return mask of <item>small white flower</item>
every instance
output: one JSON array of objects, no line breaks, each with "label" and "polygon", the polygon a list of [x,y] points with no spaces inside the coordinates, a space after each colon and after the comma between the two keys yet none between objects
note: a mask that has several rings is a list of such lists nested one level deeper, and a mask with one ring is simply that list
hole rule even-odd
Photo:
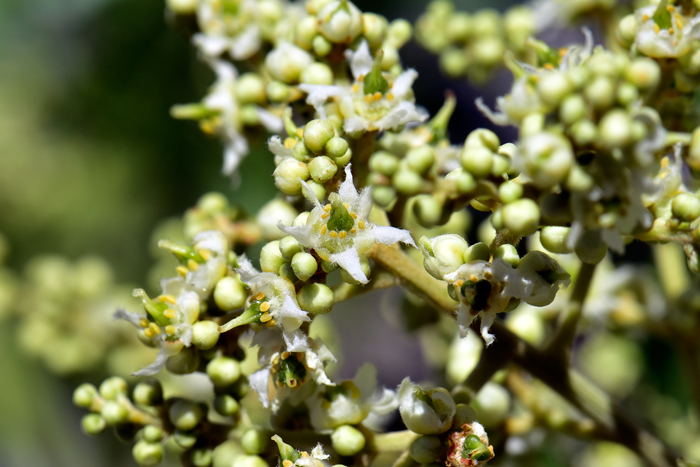
[{"label": "small white flower", "polygon": [[425,390],[411,382],[407,376],[398,388],[399,408],[402,420],[408,429],[416,433],[426,435],[443,433],[449,429],[456,411],[455,403],[448,391],[442,388],[437,388],[430,390]]},{"label": "small white flower", "polygon": [[363,25],[362,12],[351,2],[347,0],[337,0],[329,3],[318,12],[317,17],[319,30],[329,41],[337,43],[346,43],[350,42],[362,32]]},{"label": "small white flower", "polygon": [[700,14],[690,17],[684,16],[679,8],[669,5],[670,11],[660,12],[664,14],[668,14],[669,28],[660,28],[654,18],[658,5],[652,5],[647,7],[636,9],[635,16],[638,26],[635,43],[640,52],[650,57],[657,58],[678,58],[691,51],[693,41],[700,38]]},{"label": "small white flower", "polygon": [[315,206],[308,218],[306,225],[296,227],[279,225],[281,230],[292,236],[308,249],[313,249],[321,259],[337,264],[351,275],[357,282],[367,283],[368,279],[362,269],[360,256],[365,254],[375,242],[390,245],[400,242],[416,246],[408,231],[392,227],[375,225],[368,220],[373,203],[369,188],[360,192],[354,187],[350,163],[345,169],[346,179],[340,186],[338,193],[331,193],[328,204],[322,206],[307,184],[302,181],[304,195]]},{"label": "small white flower", "polygon": [[202,32],[194,35],[193,42],[204,55],[211,58],[216,58],[226,51],[234,60],[244,60],[249,58],[259,50],[262,43],[260,28],[256,22],[258,2],[250,0],[241,1],[235,14],[225,11],[224,2],[209,0],[199,1],[199,7],[197,11],[197,19]]}]

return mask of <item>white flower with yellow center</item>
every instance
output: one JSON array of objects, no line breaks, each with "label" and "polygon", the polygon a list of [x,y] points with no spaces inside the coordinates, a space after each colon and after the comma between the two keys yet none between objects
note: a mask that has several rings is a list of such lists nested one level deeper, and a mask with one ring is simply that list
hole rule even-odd
[{"label": "white flower with yellow center", "polygon": [[635,43],[639,51],[645,55],[656,58],[678,58],[691,51],[694,41],[700,38],[700,13],[690,18],[683,15],[681,9],[669,4],[664,0],[655,5],[637,9],[634,14],[637,22],[637,32],[635,38]]},{"label": "white flower with yellow center", "polygon": [[354,186],[350,163],[345,169],[346,179],[340,186],[338,193],[330,193],[328,204],[322,205],[308,186],[302,181],[303,193],[315,206],[308,217],[306,225],[300,226],[279,226],[280,230],[292,236],[304,246],[315,251],[321,259],[338,265],[357,281],[364,284],[369,281],[362,267],[361,258],[372,246],[375,242],[390,245],[400,242],[416,246],[408,231],[392,227],[375,225],[368,220],[373,203],[370,189],[367,188],[360,192]]},{"label": "white flower with yellow center", "polygon": [[393,80],[382,72],[381,65],[383,53],[379,51],[375,59],[373,59],[366,41],[363,41],[356,52],[349,50],[345,52],[355,81],[350,86],[332,85],[318,85],[302,84],[298,88],[308,94],[306,102],[313,105],[321,118],[325,119],[324,105],[329,98],[334,97],[338,100],[340,111],[344,120],[344,130],[352,135],[369,131],[396,130],[407,123],[425,121],[428,117],[427,113],[416,108],[413,102],[412,85],[418,75],[414,69],[407,70]]}]

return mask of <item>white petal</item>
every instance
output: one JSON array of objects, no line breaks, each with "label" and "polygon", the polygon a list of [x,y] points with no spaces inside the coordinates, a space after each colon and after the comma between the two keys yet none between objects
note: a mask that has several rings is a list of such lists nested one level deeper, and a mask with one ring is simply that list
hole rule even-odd
[{"label": "white petal", "polygon": [[418,73],[414,69],[410,69],[405,71],[400,75],[396,79],[393,84],[391,91],[394,96],[399,99],[403,98],[411,89],[413,84],[418,77]]},{"label": "white petal", "polygon": [[349,92],[349,90],[342,86],[328,85],[320,85],[302,84],[297,87],[302,91],[307,93],[306,102],[314,107],[317,112],[318,112],[321,119],[326,119],[325,111],[323,107],[328,99],[333,96],[340,96]]},{"label": "white petal", "polygon": [[387,129],[395,129],[399,126],[412,122],[420,122],[425,121],[428,117],[427,113],[416,108],[416,107],[413,103],[406,101],[402,101],[385,116],[373,124],[378,130]]},{"label": "white petal", "polygon": [[123,309],[119,308],[113,314],[113,318],[116,320],[123,320],[127,321],[135,326],[140,329],[141,329],[139,322],[143,317],[139,314],[127,311]]},{"label": "white petal", "polygon": [[375,392],[371,400],[372,408],[372,412],[378,415],[387,415],[397,409],[399,404],[396,392],[386,388],[382,388]]},{"label": "white petal", "polygon": [[287,352],[306,352],[310,350],[307,337],[301,330],[297,330],[292,332],[283,332],[283,336]]},{"label": "white petal", "polygon": [[409,231],[393,227],[373,225],[370,233],[375,239],[375,241],[383,244],[390,245],[400,242],[416,247],[413,239]]},{"label": "white petal", "polygon": [[491,345],[495,340],[495,336],[489,333],[490,328],[495,318],[496,312],[495,310],[491,310],[481,316],[481,321],[480,326],[481,334],[487,346]]},{"label": "white petal", "polygon": [[282,119],[276,115],[259,106],[256,106],[256,113],[259,119],[261,124],[271,133],[279,133],[283,131],[284,125]]},{"label": "white petal", "polygon": [[318,199],[313,191],[305,181],[300,179],[302,193],[307,200],[318,209],[323,209]]},{"label": "white petal", "polygon": [[210,230],[208,231],[200,232],[193,238],[193,243],[197,249],[205,249],[217,254],[218,255],[225,255],[228,250],[228,242],[225,235],[221,231],[215,230]]},{"label": "white petal", "polygon": [[365,285],[369,281],[362,269],[360,259],[357,251],[353,248],[349,248],[341,253],[334,254],[329,257],[331,261],[337,264],[352,276],[357,281]]},{"label": "white petal", "polygon": [[281,319],[286,318],[291,318],[302,321],[309,321],[311,320],[307,312],[301,309],[298,305],[295,298],[293,298],[289,295],[285,294],[284,300],[280,309],[273,312]]},{"label": "white petal", "polygon": [[223,36],[215,36],[198,33],[193,36],[192,40],[195,46],[202,51],[205,55],[213,57],[219,56],[228,46],[228,39]]},{"label": "white petal", "polygon": [[241,255],[238,260],[239,267],[235,269],[240,276],[242,282],[246,283],[251,282],[257,278],[261,273],[255,268],[251,262],[245,255]]},{"label": "white petal", "polygon": [[236,60],[245,60],[249,58],[259,50],[261,45],[260,32],[258,25],[253,24],[230,41],[229,54]]},{"label": "white petal", "polygon": [[469,307],[463,304],[461,304],[459,309],[457,313],[456,321],[459,327],[460,333],[460,338],[466,338],[471,324],[475,318],[469,311]]},{"label": "white petal", "polygon": [[364,39],[357,50],[353,52],[351,49],[346,50],[346,60],[350,62],[350,65],[353,76],[357,81],[360,75],[365,75],[370,72],[373,64],[373,58],[370,52],[369,46]]},{"label": "white petal", "polygon": [[504,126],[511,124],[509,117],[505,113],[501,112],[495,112],[490,109],[485,103],[484,105],[483,99],[480,97],[475,100],[475,104],[478,109],[493,123],[497,125]]},{"label": "white petal", "polygon": [[268,141],[268,148],[274,155],[279,157],[284,158],[292,157],[292,150],[285,147],[279,135],[276,135],[271,137]]},{"label": "white petal", "polygon": [[373,200],[370,187],[365,187],[360,193],[359,198],[354,206],[355,212],[359,218],[364,219],[368,219],[373,205]]},{"label": "white petal", "polygon": [[149,376],[157,374],[164,366],[168,358],[168,357],[162,347],[159,353],[158,353],[154,362],[142,369],[136,372],[131,373],[134,376]]},{"label": "white petal", "polygon": [[371,125],[369,121],[361,117],[357,116],[353,116],[345,119],[344,121],[343,128],[345,132],[352,134],[363,132],[367,130]]},{"label": "white petal", "polygon": [[280,223],[278,227],[281,231],[287,234],[292,236],[303,245],[308,248],[315,248],[316,244],[316,236],[313,229],[313,226],[309,225],[297,226],[286,226]]},{"label": "white petal", "polygon": [[236,173],[237,168],[242,160],[248,154],[248,144],[246,139],[240,135],[235,135],[237,137],[229,138],[225,145],[224,156],[224,163],[222,169],[223,175],[232,176]]},{"label": "white petal", "polygon": [[250,385],[258,394],[260,401],[265,408],[269,407],[268,385],[269,384],[270,372],[269,368],[264,368],[250,375],[249,379]]},{"label": "white petal", "polygon": [[342,202],[349,203],[352,207],[357,203],[359,195],[357,190],[354,185],[353,177],[351,169],[352,164],[348,164],[345,168],[345,180],[341,184],[338,191],[339,196]]}]

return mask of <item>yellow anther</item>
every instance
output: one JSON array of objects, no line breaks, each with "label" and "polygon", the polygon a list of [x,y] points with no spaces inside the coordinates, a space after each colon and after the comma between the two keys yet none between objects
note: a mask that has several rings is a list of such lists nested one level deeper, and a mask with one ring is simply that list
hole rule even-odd
[{"label": "yellow anther", "polygon": [[564,47],[563,47],[559,49],[559,55],[560,57],[564,57],[568,51],[568,48]]},{"label": "yellow anther", "polygon": [[197,252],[203,257],[202,258],[206,261],[207,261],[211,258],[212,254],[209,250],[205,249],[202,249]]},{"label": "yellow anther", "polygon": [[292,461],[287,459],[283,461],[283,467],[293,467],[293,463]]},{"label": "yellow anther", "polygon": [[260,310],[264,312],[267,312],[270,308],[270,306],[269,302],[265,301],[260,306]]},{"label": "yellow anther", "polygon": [[324,209],[325,212],[329,212],[332,208],[330,204],[326,204],[328,205],[325,205],[323,209]]},{"label": "yellow anther", "polygon": [[282,360],[285,360],[291,356],[290,352],[286,351],[284,351],[281,355]]},{"label": "yellow anther", "polygon": [[389,102],[393,101],[394,97],[393,93],[387,93],[387,99]]},{"label": "yellow anther", "polygon": [[486,271],[484,274],[484,276],[485,278],[491,280],[493,276],[490,272]]},{"label": "yellow anther", "polygon": [[464,281],[460,279],[461,280],[457,280],[454,285],[457,287],[461,287],[464,283]]},{"label": "yellow anther", "polygon": [[660,173],[659,178],[663,180],[664,179],[667,177],[668,173],[669,172],[665,172],[661,174]]},{"label": "yellow anther", "polygon": [[373,99],[373,96],[368,94],[369,95],[365,95],[364,99],[367,104],[372,103]]},{"label": "yellow anther", "polygon": [[165,331],[167,334],[172,336],[175,332],[176,331],[175,326],[171,325],[169,325],[165,327]]},{"label": "yellow anther", "polygon": [[303,138],[303,129],[299,128],[296,131],[296,133],[299,138]]},{"label": "yellow anther", "polygon": [[145,330],[144,331],[144,335],[148,338],[150,339],[151,338],[155,335],[154,334],[151,330],[150,328]]},{"label": "yellow anther", "polygon": [[160,295],[157,299],[162,302],[167,302],[172,304],[176,304],[176,298],[172,295]]},{"label": "yellow anther", "polygon": [[266,323],[272,320],[272,315],[271,317],[270,313],[263,313],[261,317],[260,316],[260,320],[262,323]]},{"label": "yellow anther", "polygon": [[350,209],[350,207],[348,203],[343,203],[343,205],[346,209]]},{"label": "yellow anther", "polygon": [[326,224],[325,226],[324,224],[321,228],[321,234],[325,234],[327,230]]},{"label": "yellow anther", "polygon": [[350,231],[350,233],[354,234],[355,232],[356,234],[356,228],[353,227]]},{"label": "yellow anther", "polygon": [[659,28],[658,24],[654,24],[654,30],[656,34],[659,34],[660,32],[660,26]]},{"label": "yellow anther", "polygon": [[176,317],[176,313],[175,310],[168,308],[170,309],[166,309],[164,313],[164,316],[170,319],[172,319]]},{"label": "yellow anther", "polygon": [[347,236],[347,232],[346,231],[342,231],[339,233],[339,237],[342,239],[346,237]]},{"label": "yellow anther", "polygon": [[363,219],[359,219],[361,220],[358,220],[358,226],[360,229],[364,229],[365,227],[365,223]]},{"label": "yellow anther", "polygon": [[392,89],[394,85],[394,82],[393,81],[389,81],[389,88]]},{"label": "yellow anther", "polygon": [[683,27],[683,22],[680,16],[678,15],[676,15],[676,19],[675,21],[676,25],[680,31]]},{"label": "yellow anther", "polygon": [[161,330],[159,326],[155,323],[150,323],[149,326],[149,330],[155,334],[153,335],[156,335],[160,334]]},{"label": "yellow anther", "polygon": [[331,231],[329,235],[334,238],[336,238],[338,234],[337,231],[333,230],[334,231]]},{"label": "yellow anther", "polygon": [[551,70],[555,69],[554,68],[554,66],[550,63],[546,63],[542,66],[546,69]]},{"label": "yellow anther", "polygon": [[264,324],[266,325],[264,326],[271,327],[276,325],[276,319],[275,321],[274,319],[270,321]]},{"label": "yellow anther", "polygon": [[473,282],[478,282],[478,279],[476,275],[473,274],[469,276],[469,280]]},{"label": "yellow anther", "polygon": [[669,34],[673,35],[674,33],[674,28],[669,28]]},{"label": "yellow anther", "polygon": [[358,217],[356,213],[352,212],[350,212],[350,216],[354,219],[358,219],[356,218]]},{"label": "yellow anther", "polygon": [[380,100],[382,98],[382,94],[379,92],[375,92],[373,96],[373,99],[376,101]]},{"label": "yellow anther", "polygon": [[365,77],[365,76],[366,75],[362,74],[358,77],[358,81],[361,82],[363,82]]},{"label": "yellow anther", "polygon": [[184,266],[178,266],[176,269],[177,273],[182,276],[184,277],[190,271]]},{"label": "yellow anther", "polygon": [[149,320],[145,318],[141,318],[139,321],[139,325],[144,328],[147,328],[149,325]]},{"label": "yellow anther", "polygon": [[265,294],[262,292],[261,292],[256,295],[255,295],[254,299],[260,301],[264,299],[265,298]]},{"label": "yellow anther", "polygon": [[275,366],[279,364],[280,362],[280,360],[279,355],[275,355],[275,356],[272,360],[272,364]]},{"label": "yellow anther", "polygon": [[645,21],[649,20],[650,16],[648,14],[644,14],[642,18],[643,22],[647,22]]},{"label": "yellow anther", "polygon": [[188,259],[187,266],[188,268],[193,271],[196,271],[199,267],[198,263],[192,259],[190,259],[189,261]]},{"label": "yellow anther", "polygon": [[305,354],[302,352],[296,352],[296,356],[299,361],[302,361],[304,358]]},{"label": "yellow anther", "polygon": [[674,13],[675,9],[672,5],[667,5],[666,7],[667,11],[672,13],[673,11]]},{"label": "yellow anther", "polygon": [[291,149],[296,145],[297,141],[295,138],[289,137],[285,139],[284,144],[285,148],[290,149]]},{"label": "yellow anther", "polygon": [[355,93],[359,92],[360,87],[359,84],[354,84],[352,87],[353,92]]},{"label": "yellow anther", "polygon": [[328,213],[324,213],[320,216],[324,219],[328,218],[329,216],[329,214]]},{"label": "yellow anther", "polygon": [[668,166],[669,162],[669,158],[667,157],[663,157],[660,162],[660,164],[662,168],[666,168]]},{"label": "yellow anther", "polygon": [[309,454],[305,451],[301,451],[301,457],[308,458],[309,456]]},{"label": "yellow anther", "polygon": [[200,127],[203,132],[207,134],[211,135],[214,133],[215,129],[213,122],[209,121],[204,121],[200,122]]},{"label": "yellow anther", "polygon": [[278,368],[273,366],[270,369],[270,370],[272,374],[276,374],[278,372]]}]

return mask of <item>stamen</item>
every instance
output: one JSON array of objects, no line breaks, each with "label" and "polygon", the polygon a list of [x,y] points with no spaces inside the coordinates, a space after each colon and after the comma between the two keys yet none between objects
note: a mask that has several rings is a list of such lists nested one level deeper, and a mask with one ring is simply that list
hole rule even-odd
[{"label": "stamen", "polygon": [[297,141],[296,139],[289,137],[285,139],[284,144],[285,148],[290,149],[291,149],[296,145]]},{"label": "stamen", "polygon": [[296,131],[296,133],[299,138],[303,138],[303,129],[299,128]]},{"label": "stamen", "polygon": [[338,234],[336,231],[331,231],[329,235],[334,238],[336,238]]},{"label": "stamen", "polygon": [[342,239],[346,237],[347,236],[347,232],[346,231],[342,231],[339,233],[339,237]]},{"label": "stamen", "polygon": [[149,326],[149,330],[155,334],[156,335],[160,334],[161,330],[159,326],[155,323],[150,323]]},{"label": "stamen", "polygon": [[170,319],[172,319],[176,317],[176,313],[175,310],[168,308],[170,309],[166,309],[164,313],[164,316]]},{"label": "stamen", "polygon": [[674,13],[675,9],[672,5],[667,5],[666,8],[667,11],[672,13],[673,11]]},{"label": "stamen", "polygon": [[365,95],[364,99],[366,103],[370,104],[373,100],[373,96],[371,95]]},{"label": "stamen", "polygon": [[196,271],[199,267],[198,263],[192,259],[189,259],[187,263],[188,268],[193,271]]},{"label": "stamen", "polygon": [[176,298],[172,295],[160,295],[157,299],[162,302],[167,302],[172,304],[176,304]]},{"label": "stamen", "polygon": [[327,230],[326,224],[325,226],[324,224],[321,228],[321,234],[325,234]]},{"label": "stamen", "polygon": [[262,292],[260,292],[254,297],[255,299],[260,301],[264,299],[265,298],[265,294]]},{"label": "stamen", "polygon": [[352,87],[353,92],[355,93],[359,92],[360,88],[360,85],[358,84],[354,84]]},{"label": "stamen", "polygon": [[674,33],[674,28],[669,28],[669,34],[673,35]]},{"label": "stamen", "polygon": [[559,55],[560,57],[564,57],[568,51],[568,48],[564,47],[563,47],[559,49]]},{"label": "stamen", "polygon": [[286,351],[284,351],[281,355],[282,360],[285,360],[291,356],[290,352]]},{"label": "stamen", "polygon": [[[288,386],[291,388],[295,388],[297,385],[297,380],[295,379],[290,379],[288,383]],[[308,458],[308,453],[307,456]]]},{"label": "stamen", "polygon": [[328,218],[329,216],[330,215],[326,212],[327,213],[324,213],[320,216],[324,219]]},{"label": "stamen", "polygon": [[305,355],[304,352],[296,352],[296,358],[300,361],[302,361],[303,360]]},{"label": "stamen", "polygon": [[207,261],[211,258],[212,254],[209,250],[205,249],[202,249],[197,252],[203,257],[202,258],[206,261]]},{"label": "stamen", "polygon": [[361,82],[363,82],[365,77],[365,76],[366,75],[362,74],[358,77],[358,81]]},{"label": "stamen", "polygon": [[178,266],[176,269],[176,270],[179,275],[184,277],[190,271],[184,266]]},{"label": "stamen", "polygon": [[287,459],[283,461],[283,467],[293,467],[293,462],[290,460]]},{"label": "stamen", "polygon": [[144,331],[144,335],[148,338],[150,339],[151,338],[155,335],[154,334],[151,330],[150,328],[145,330]]},{"label": "stamen", "polygon": [[265,301],[260,306],[260,310],[264,312],[267,312],[270,308],[270,306],[269,302]]},{"label": "stamen", "polygon": [[364,229],[365,227],[365,223],[363,219],[360,219],[358,222],[358,226],[360,229]]},{"label": "stamen", "polygon": [[263,323],[266,323],[273,319],[270,313],[263,313],[264,314],[260,317],[260,321]]},{"label": "stamen", "polygon": [[275,356],[272,360],[273,367],[274,366],[279,365],[280,361],[279,355],[275,355]]},{"label": "stamen", "polygon": [[668,166],[669,162],[669,158],[667,157],[663,157],[661,160],[660,164],[662,168],[666,168]]},{"label": "stamen", "polygon": [[354,234],[355,232],[356,234],[356,228],[353,227],[350,231],[350,233]]},{"label": "stamen", "polygon": [[266,325],[264,326],[271,327],[276,325],[276,319],[275,321],[274,319],[270,321],[264,324]]},{"label": "stamen", "polygon": [[375,101],[381,100],[382,96],[383,95],[379,92],[375,92],[373,96]]},{"label": "stamen", "polygon": [[659,34],[660,32],[660,27],[656,24],[654,24],[654,30],[656,34]]},{"label": "stamen", "polygon": [[393,101],[394,97],[393,93],[387,93],[387,97],[386,95],[388,101],[391,102]]},{"label": "stamen", "polygon": [[472,274],[469,277],[470,281],[474,282],[478,282],[478,279],[476,275]]},{"label": "stamen", "polygon": [[645,21],[649,20],[650,16],[648,14],[644,14],[642,18],[643,22],[647,22]]},{"label": "stamen", "polygon": [[323,209],[324,209],[325,212],[329,212],[332,208],[330,204],[326,204],[328,205],[325,205]]},{"label": "stamen", "polygon": [[343,203],[343,206],[347,209],[349,210],[350,208],[349,204],[347,203]]},{"label": "stamen", "polygon": [[457,287],[461,287],[464,283],[464,281],[460,279],[461,280],[457,280],[454,285]]},{"label": "stamen", "polygon": [[173,335],[175,332],[176,331],[175,326],[171,325],[167,325],[169,326],[166,326],[165,331],[168,335]]},{"label": "stamen", "polygon": [[350,216],[354,219],[357,219],[358,215],[353,212],[350,212]]},{"label": "stamen", "polygon": [[305,451],[301,451],[301,457],[308,458],[309,456],[309,454]]},{"label": "stamen", "polygon": [[149,320],[145,318],[141,318],[139,321],[139,325],[144,328],[147,328],[149,325]]}]

